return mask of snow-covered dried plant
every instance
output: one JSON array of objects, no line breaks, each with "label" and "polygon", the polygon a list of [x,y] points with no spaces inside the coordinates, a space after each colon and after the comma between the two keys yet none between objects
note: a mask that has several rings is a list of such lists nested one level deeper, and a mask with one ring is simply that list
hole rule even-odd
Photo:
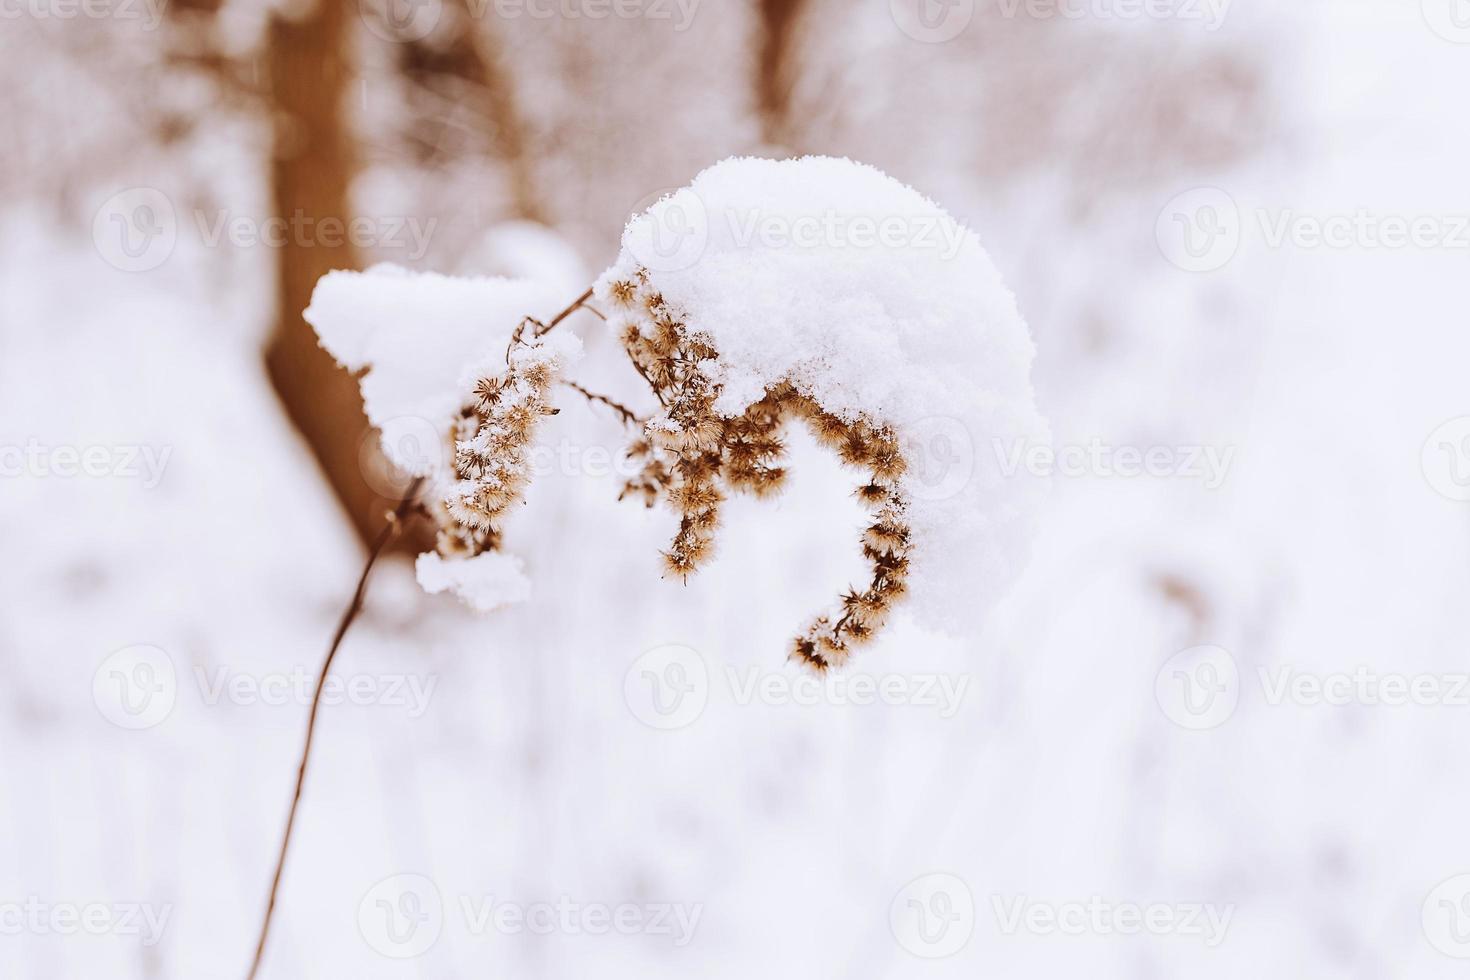
[{"label": "snow-covered dried plant", "polygon": [[[321,668],[293,798],[250,976],[260,967],[307,769],[322,687],[361,602],[372,566],[409,510],[416,506],[437,525],[437,547],[417,560],[418,581],[430,592],[450,591],[485,612],[530,597],[523,563],[503,550],[503,533],[531,488],[538,431],[563,389],[613,408],[634,431],[626,455],[639,466],[620,496],[673,510],[678,525],[663,555],[666,574],[683,581],[716,558],[724,503],[733,492],[769,498],[787,480],[787,430],[801,423],[853,470],[855,494],[870,513],[859,542],[867,573],[793,639],[789,657],[817,673],[839,668],[903,607],[923,626],[958,632],[977,624],[1018,572],[1030,534],[1036,482],[1024,472],[1002,473],[999,455],[976,454],[961,486],[934,488],[923,480],[924,442],[937,421],[971,439],[1014,444],[1048,439],[1029,385],[1033,346],[1013,299],[976,237],[922,195],[869,167],[827,157],[790,161],[735,159],[718,164],[629,222],[617,261],[579,299],[562,306],[549,283],[412,273],[390,266],[323,277],[306,312],[324,347],[359,376],[365,407],[389,460],[415,479],[374,549]],[[580,310],[594,311],[605,323],[657,405],[648,418],[573,379],[583,342],[566,324]]]},{"label": "snow-covered dried plant", "polygon": [[[1032,342],[1008,290],[975,236],[922,195],[870,167],[829,157],[787,161],[736,159],[718,164],[629,223],[617,261],[570,307],[537,282],[416,275],[390,267],[324,277],[307,314],[325,346],[348,368],[360,371],[367,410],[394,462],[426,482],[426,508],[438,526],[438,548],[418,561],[419,581],[430,591],[450,590],[478,609],[490,610],[530,595],[521,561],[501,551],[501,532],[531,486],[529,453],[561,390],[611,404],[633,428],[627,453],[639,470],[623,487],[623,498],[671,508],[678,526],[662,554],[667,575],[684,580],[715,559],[725,502],[731,494],[776,495],[786,482],[789,426],[801,424],[854,471],[854,494],[870,514],[858,543],[868,571],[794,637],[789,656],[817,672],[840,667],[903,607],[922,625],[954,631],[974,626],[1019,571],[1029,537],[1036,481],[978,453],[965,485],[938,494],[922,480],[924,438],[936,419],[958,427],[976,441],[1046,441],[1029,382]],[[583,349],[574,330],[558,328],[582,308],[597,312],[658,405],[648,419],[579,385],[571,376]],[[395,453],[404,419],[433,426],[454,448],[442,456]]]}]

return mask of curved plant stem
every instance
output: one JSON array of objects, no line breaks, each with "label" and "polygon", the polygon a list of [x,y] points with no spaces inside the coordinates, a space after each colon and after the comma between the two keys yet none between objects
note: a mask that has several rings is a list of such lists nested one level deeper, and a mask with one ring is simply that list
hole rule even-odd
[{"label": "curved plant stem", "polygon": [[592,300],[595,287],[589,287],[583,294],[545,325],[536,331],[536,336],[541,336],[553,329]]},{"label": "curved plant stem", "polygon": [[626,406],[606,396],[591,391],[578,383],[568,380],[563,380],[560,384],[577,392],[590,402],[604,405],[617,413],[621,421],[628,426],[641,429],[647,422]]},{"label": "curved plant stem", "polygon": [[397,509],[388,515],[388,522],[376,539],[359,579],[353,596],[338,626],[320,670],[310,708],[305,739],[300,758],[294,792],[253,959],[246,980],[255,980],[261,964],[268,939],[277,897],[307,774],[323,689],[343,640],[362,608],[368,582],[376,563],[399,532],[405,520],[417,505],[417,497],[423,481],[418,479],[409,489]]}]

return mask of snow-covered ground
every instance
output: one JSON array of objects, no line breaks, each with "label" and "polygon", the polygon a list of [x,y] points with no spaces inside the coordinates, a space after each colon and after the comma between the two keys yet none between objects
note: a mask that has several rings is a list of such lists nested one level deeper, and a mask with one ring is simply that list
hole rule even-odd
[{"label": "snow-covered ground", "polygon": [[[1248,165],[1113,208],[1086,248],[1137,258],[1111,307],[1121,341],[1088,363],[1076,358],[1039,283],[1090,276],[1086,250],[1051,227],[982,233],[1038,335],[1037,380],[1061,456],[1030,567],[981,632],[950,642],[902,626],[815,698],[783,660],[789,634],[857,571],[848,475],[807,441],[796,446],[795,486],[777,502],[733,501],[720,558],[685,587],[659,577],[672,517],[619,502],[607,461],[624,438],[611,414],[570,399],[546,435],[561,452],[509,533],[536,589],[530,602],[479,619],[447,597],[422,596],[407,560],[383,566],[338,665],[344,688],[326,709],[265,977],[846,977],[1452,978],[1470,947],[1470,844],[1463,833],[1470,710],[1465,619],[1470,543],[1470,432],[1441,426],[1470,415],[1470,333],[1464,325],[1470,142],[1462,123],[1470,50],[1435,33],[1426,4],[1316,4],[1289,33],[1292,135]],[[360,550],[273,400],[254,348],[261,328],[186,244],[161,276],[111,270],[90,242],[14,208],[0,242],[0,445],[23,472],[0,479],[0,649],[6,675],[0,706],[0,975],[31,978],[239,978],[248,962],[289,795],[305,711],[304,692],[359,568]],[[591,388],[633,390],[592,318],[581,319]],[[1394,219],[1430,218],[1419,247],[1384,247]],[[1126,477],[1112,469],[1153,448],[1165,475]],[[1017,266],[1052,254],[1080,266],[1028,277]],[[1052,212],[1041,190],[1005,203],[1016,214]],[[1316,227],[1350,230],[1344,247],[1310,244]],[[1247,25],[1273,15],[1238,0],[1232,17]],[[92,450],[98,476],[63,476]]]}]

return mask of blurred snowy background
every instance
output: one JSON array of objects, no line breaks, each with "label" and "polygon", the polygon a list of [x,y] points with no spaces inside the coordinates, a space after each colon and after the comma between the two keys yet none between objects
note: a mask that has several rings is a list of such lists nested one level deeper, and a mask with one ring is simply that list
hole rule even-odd
[{"label": "blurred snowy background", "polygon": [[[0,534],[10,558],[0,566],[0,976],[35,978],[240,978],[248,964],[287,805],[313,675],[374,528],[402,485],[382,465],[349,379],[318,351],[299,315],[322,272],[385,260],[428,271],[535,275],[576,296],[612,258],[626,217],[727,154],[849,154],[920,188],[977,230],[1010,282],[1037,340],[1036,386],[1060,455],[1032,566],[983,632],[954,643],[902,629],[854,664],[848,684],[812,690],[783,662],[787,635],[850,574],[853,512],[834,507],[848,482],[822,453],[798,446],[797,487],[777,504],[738,502],[718,564],[684,588],[658,577],[667,516],[615,503],[621,430],[607,412],[569,400],[549,436],[562,451],[510,535],[538,585],[531,603],[484,619],[417,590],[406,554],[382,567],[338,665],[263,977],[776,977],[1427,978],[1462,976],[1470,949],[1470,689],[1464,613],[1470,589],[1470,334],[1468,330],[1470,9],[1460,0],[466,0],[302,4],[225,0],[19,0],[0,9]],[[979,434],[943,459],[1001,450]],[[590,350],[611,343],[584,317]]]}]

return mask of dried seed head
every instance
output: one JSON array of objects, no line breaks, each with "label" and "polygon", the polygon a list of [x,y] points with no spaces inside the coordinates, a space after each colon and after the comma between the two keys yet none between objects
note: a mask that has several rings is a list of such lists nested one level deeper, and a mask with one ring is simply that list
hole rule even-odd
[{"label": "dried seed head", "polygon": [[626,352],[666,409],[629,452],[632,457],[667,462],[660,471],[648,469],[627,484],[622,493],[650,503],[660,491],[681,516],[680,529],[664,558],[668,572],[685,578],[711,557],[723,494],[719,487],[765,496],[778,492],[785,480],[783,430],[792,419],[803,419],[820,443],[836,451],[845,462],[871,474],[855,495],[874,514],[860,544],[873,572],[869,584],[844,596],[840,618],[819,617],[793,645],[790,658],[820,672],[846,664],[853,645],[869,642],[887,620],[893,604],[905,594],[910,540],[905,498],[897,482],[908,466],[892,428],[863,419],[849,420],[831,412],[786,380],[772,386],[737,418],[725,417],[713,410],[721,391],[708,371],[720,355],[704,336],[695,334],[680,313],[651,285],[648,271],[640,268],[627,280],[612,283],[611,297],[631,310],[629,321],[617,326]]},{"label": "dried seed head", "polygon": [[544,347],[540,341],[528,343],[516,341],[507,355],[507,370],[502,376],[481,378],[473,387],[470,404],[466,405],[454,427],[456,442],[454,455],[455,481],[432,512],[440,524],[437,547],[445,557],[472,557],[499,545],[495,524],[508,508],[521,500],[530,480],[528,449],[538,420],[557,411],[550,403],[550,393],[561,372],[561,355]]},{"label": "dried seed head", "polygon": [[828,664],[817,655],[817,643],[809,637],[796,637],[791,649],[789,659],[807,668],[819,673],[825,672]]},{"label": "dried seed head", "polygon": [[713,511],[723,500],[723,496],[712,483],[685,481],[671,488],[669,492],[669,500],[681,513],[690,514]]},{"label": "dried seed head", "polygon": [[638,286],[633,282],[620,280],[613,282],[609,288],[609,296],[618,304],[624,306],[632,306],[638,291]]}]

